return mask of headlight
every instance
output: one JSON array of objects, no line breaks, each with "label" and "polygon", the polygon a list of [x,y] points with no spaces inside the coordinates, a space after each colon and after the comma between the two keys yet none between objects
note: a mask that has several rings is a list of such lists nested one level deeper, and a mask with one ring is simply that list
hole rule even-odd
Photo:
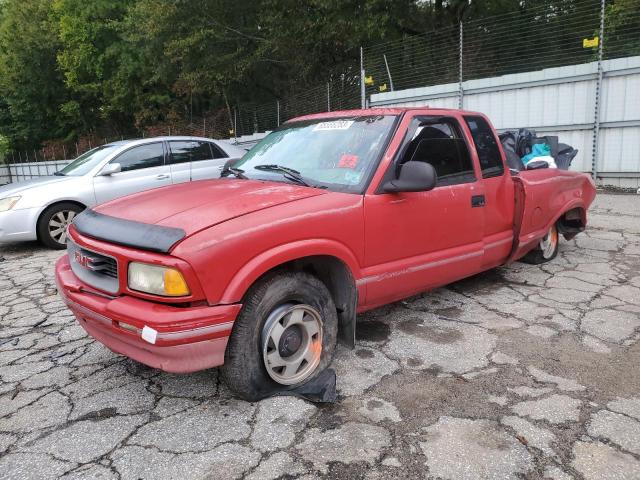
[{"label": "headlight", "polygon": [[130,289],[143,292],[157,295],[174,297],[181,296],[188,296],[190,291],[182,274],[177,270],[172,268],[135,262],[129,263],[128,274],[128,285]]},{"label": "headlight", "polygon": [[0,212],[8,211],[8,210],[12,209],[19,200],[22,197],[18,196],[12,196],[14,197],[9,197],[1,199],[0,200]]}]

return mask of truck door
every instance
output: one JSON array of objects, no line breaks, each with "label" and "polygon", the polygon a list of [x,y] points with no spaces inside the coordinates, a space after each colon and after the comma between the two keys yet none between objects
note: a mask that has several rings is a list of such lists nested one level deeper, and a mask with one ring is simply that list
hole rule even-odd
[{"label": "truck door", "polygon": [[483,256],[482,269],[489,269],[504,263],[511,251],[513,238],[514,202],[514,185],[509,172],[505,165],[504,157],[494,130],[487,120],[479,115],[465,115],[464,119],[475,147],[472,151],[472,155],[476,157],[481,169],[485,217],[483,239]]},{"label": "truck door", "polygon": [[362,280],[366,285],[367,304],[375,305],[384,303],[454,281],[479,271],[482,259],[484,216],[479,204],[478,184],[469,147],[457,118],[416,115],[410,122],[407,134],[391,167],[395,169],[408,161],[423,161],[433,165],[438,175],[438,182],[433,190],[425,192],[384,193],[379,187],[375,194],[365,195],[365,274]]}]

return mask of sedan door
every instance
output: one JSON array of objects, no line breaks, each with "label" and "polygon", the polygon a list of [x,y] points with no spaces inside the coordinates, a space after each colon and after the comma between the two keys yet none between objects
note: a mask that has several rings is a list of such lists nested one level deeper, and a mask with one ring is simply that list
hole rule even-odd
[{"label": "sedan door", "polygon": [[122,171],[109,175],[99,175],[94,178],[94,187],[96,198],[98,204],[123,196],[142,191],[169,185],[172,184],[170,166],[165,164],[165,153],[162,141],[131,147],[108,163],[119,163]]},{"label": "sedan door", "polygon": [[201,180],[205,179],[218,178],[224,165],[228,159],[227,155],[220,149],[212,143],[204,141],[188,140],[181,140],[179,141],[169,141],[171,170],[173,178],[173,183],[180,183],[193,180]]}]

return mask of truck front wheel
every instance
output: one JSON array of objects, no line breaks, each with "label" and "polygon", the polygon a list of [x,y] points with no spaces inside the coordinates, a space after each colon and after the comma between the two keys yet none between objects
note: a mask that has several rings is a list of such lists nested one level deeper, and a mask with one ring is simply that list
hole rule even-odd
[{"label": "truck front wheel", "polygon": [[294,388],[307,382],[323,370],[331,361],[336,342],[338,320],[335,304],[326,286],[318,278],[303,272],[285,272],[266,277],[251,289],[244,299],[244,305],[235,323],[227,348],[222,373],[225,382],[234,393],[248,401],[255,401],[278,392]]},{"label": "truck front wheel", "polygon": [[555,258],[557,255],[559,247],[559,235],[555,223],[540,241],[537,247],[525,255],[522,260],[527,263],[534,264],[540,264],[548,262]]}]

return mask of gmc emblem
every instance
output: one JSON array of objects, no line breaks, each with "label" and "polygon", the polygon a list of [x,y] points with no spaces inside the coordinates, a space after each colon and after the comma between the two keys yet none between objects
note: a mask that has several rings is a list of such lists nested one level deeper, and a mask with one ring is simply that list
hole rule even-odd
[{"label": "gmc emblem", "polygon": [[91,265],[92,261],[90,257],[83,255],[81,252],[77,251],[74,254],[74,256],[76,263],[85,268],[90,269],[91,269]]}]

